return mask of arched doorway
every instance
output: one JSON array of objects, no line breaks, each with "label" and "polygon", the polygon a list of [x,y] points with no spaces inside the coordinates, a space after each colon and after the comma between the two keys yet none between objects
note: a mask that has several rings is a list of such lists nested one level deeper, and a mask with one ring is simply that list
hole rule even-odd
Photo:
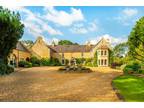
[{"label": "arched doorway", "polygon": [[9,65],[11,65],[15,67],[17,66],[17,59],[15,54],[11,54],[9,58]]}]

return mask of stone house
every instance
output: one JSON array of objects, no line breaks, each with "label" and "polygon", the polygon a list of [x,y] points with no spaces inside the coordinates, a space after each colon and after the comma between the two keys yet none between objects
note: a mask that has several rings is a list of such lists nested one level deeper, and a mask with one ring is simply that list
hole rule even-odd
[{"label": "stone house", "polygon": [[22,60],[27,60],[31,57],[29,56],[35,56],[40,59],[43,58],[56,58],[63,64],[65,64],[65,61],[66,59],[69,60],[74,57],[75,58],[94,58],[95,52],[97,52],[97,62],[98,66],[109,66],[109,53],[111,49],[110,47],[110,43],[105,39],[103,38],[95,45],[88,44],[86,45],[48,45],[43,41],[42,37],[38,37],[33,46],[29,48],[28,48],[23,44],[24,43],[18,42],[16,47],[10,55],[9,61],[17,66],[18,66],[18,62]]}]

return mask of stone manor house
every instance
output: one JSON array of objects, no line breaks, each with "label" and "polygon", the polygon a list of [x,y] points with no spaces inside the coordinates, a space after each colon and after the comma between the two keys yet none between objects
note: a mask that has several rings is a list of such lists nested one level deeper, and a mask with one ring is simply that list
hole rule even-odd
[{"label": "stone manor house", "polygon": [[92,45],[89,43],[86,45],[48,45],[43,41],[42,37],[38,37],[34,44],[29,48],[21,42],[20,41],[18,42],[16,47],[10,55],[9,59],[9,63],[13,64],[17,64],[15,65],[18,66],[18,62],[22,60],[26,60],[30,58],[31,56],[35,56],[40,59],[43,58],[56,58],[63,64],[65,64],[65,60],[67,59],[70,60],[72,58],[94,58],[94,55],[97,50],[97,62],[98,66],[109,66],[109,53],[111,49],[110,47],[110,43],[104,38],[101,39],[96,45]]}]

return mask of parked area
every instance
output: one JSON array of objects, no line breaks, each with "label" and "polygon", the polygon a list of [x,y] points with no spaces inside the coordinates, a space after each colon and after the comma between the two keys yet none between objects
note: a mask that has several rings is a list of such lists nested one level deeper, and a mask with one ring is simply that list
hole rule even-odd
[{"label": "parked area", "polygon": [[0,101],[120,101],[119,99],[113,90],[111,84],[112,79],[122,74],[121,71],[116,70],[108,68],[90,68],[95,72],[89,73],[66,73],[60,72],[58,71],[59,67],[35,67],[31,68],[27,68],[17,69],[17,72],[15,72],[7,76],[0,76]]}]

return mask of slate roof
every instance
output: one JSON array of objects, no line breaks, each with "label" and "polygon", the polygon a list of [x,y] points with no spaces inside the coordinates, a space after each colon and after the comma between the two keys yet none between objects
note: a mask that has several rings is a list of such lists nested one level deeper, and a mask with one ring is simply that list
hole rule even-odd
[{"label": "slate roof", "polygon": [[67,53],[70,52],[89,52],[96,46],[94,45],[88,45],[90,46],[86,45],[59,45],[51,46],[53,45],[48,45],[49,49],[50,48],[55,52],[60,52],[58,53],[63,52]]}]

